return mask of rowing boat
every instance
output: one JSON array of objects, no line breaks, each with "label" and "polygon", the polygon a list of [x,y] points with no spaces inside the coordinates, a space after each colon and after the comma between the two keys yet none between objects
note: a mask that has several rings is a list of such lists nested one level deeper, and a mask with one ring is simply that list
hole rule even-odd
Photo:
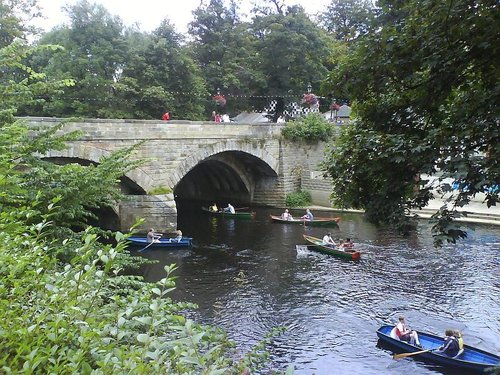
[{"label": "rowing boat", "polygon": [[232,213],[224,211],[213,211],[206,207],[202,207],[203,211],[212,215],[227,217],[234,218],[251,219],[255,218],[256,213],[255,212],[243,211],[238,211],[238,209],[236,209],[236,213]]},{"label": "rowing boat", "polygon": [[337,217],[332,218],[322,217],[317,217],[312,220],[296,219],[289,219],[291,220],[281,218],[281,216],[270,215],[271,221],[286,224],[298,224],[312,226],[324,226],[337,225],[341,218]]},{"label": "rowing boat", "polygon": [[[500,369],[500,356],[482,350],[465,344],[463,352],[454,357],[449,357],[445,355],[430,351],[414,355],[418,359],[447,367],[460,368],[466,370],[471,370],[478,373],[484,373],[486,369],[493,367]],[[417,352],[436,349],[444,343],[444,338],[428,333],[417,331],[418,337],[422,348],[410,344],[391,337],[390,333],[394,326],[388,325],[383,325],[377,331],[377,335],[381,341],[400,352]]]},{"label": "rowing boat", "polygon": [[184,237],[180,240],[173,238],[163,238],[159,239],[159,241],[152,244],[148,241],[146,237],[136,237],[132,236],[127,239],[131,244],[139,246],[147,246],[150,248],[171,248],[192,247],[192,238],[188,237]]},{"label": "rowing boat", "polygon": [[338,247],[331,245],[325,245],[322,240],[322,239],[303,234],[303,236],[306,241],[310,243],[315,250],[331,255],[353,260],[360,260],[361,253],[358,251],[350,249],[342,249]]}]

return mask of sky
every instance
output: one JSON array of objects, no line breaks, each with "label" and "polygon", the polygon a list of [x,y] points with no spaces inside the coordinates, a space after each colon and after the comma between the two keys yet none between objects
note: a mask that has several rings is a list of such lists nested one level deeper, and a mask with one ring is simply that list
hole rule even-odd
[{"label": "sky", "polygon": [[[113,15],[119,16],[127,26],[138,23],[142,31],[151,31],[158,27],[162,19],[168,17],[175,26],[178,32],[186,33],[188,23],[192,21],[192,11],[200,5],[200,0],[89,0],[89,2],[101,4]],[[57,25],[67,22],[66,13],[60,9],[65,5],[70,5],[74,4],[79,0],[39,0],[38,2],[42,9],[42,14],[47,18],[36,23],[46,31]],[[284,0],[286,5],[292,5],[299,4],[303,6],[307,13],[312,15],[325,9],[330,0]],[[240,0],[240,10],[248,14],[251,8],[252,0]]]}]

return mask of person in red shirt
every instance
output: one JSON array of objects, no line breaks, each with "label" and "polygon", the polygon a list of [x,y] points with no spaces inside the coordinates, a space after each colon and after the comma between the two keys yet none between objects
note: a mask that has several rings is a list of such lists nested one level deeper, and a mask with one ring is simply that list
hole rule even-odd
[{"label": "person in red shirt", "polygon": [[169,112],[165,112],[162,117],[163,122],[164,121],[168,121],[170,120],[170,116]]},{"label": "person in red shirt", "polygon": [[391,337],[403,341],[407,342],[418,347],[421,347],[417,332],[406,328],[404,316],[400,316],[396,325],[392,330],[390,334]]}]

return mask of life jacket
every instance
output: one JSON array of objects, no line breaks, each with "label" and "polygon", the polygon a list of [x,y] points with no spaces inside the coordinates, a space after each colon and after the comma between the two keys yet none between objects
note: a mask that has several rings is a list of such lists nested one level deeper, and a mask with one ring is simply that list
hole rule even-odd
[{"label": "life jacket", "polygon": [[464,348],[464,343],[463,338],[460,332],[457,331],[454,336],[457,340],[459,346],[459,350],[463,350]]},{"label": "life jacket", "polygon": [[[397,324],[395,328],[396,336],[397,334],[398,338],[401,338],[406,330],[406,328],[404,324],[400,322],[400,323]],[[399,327],[399,326],[401,326],[401,331]]]}]

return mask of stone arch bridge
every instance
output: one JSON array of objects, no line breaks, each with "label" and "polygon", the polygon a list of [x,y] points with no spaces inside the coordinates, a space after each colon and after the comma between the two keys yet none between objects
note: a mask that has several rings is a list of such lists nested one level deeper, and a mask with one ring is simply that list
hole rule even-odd
[{"label": "stone arch bridge", "polygon": [[[133,159],[143,159],[147,162],[122,178],[121,187],[127,198],[115,206],[113,219],[107,226],[111,229],[126,231],[141,217],[145,219],[143,227],[154,227],[161,231],[170,231],[176,228],[177,220],[176,201],[184,199],[199,201],[201,205],[216,202],[222,206],[230,202],[234,205],[273,206],[283,205],[287,194],[302,188],[317,188],[325,198],[328,194],[328,187],[323,179],[313,177],[318,176],[319,164],[323,158],[324,148],[322,144],[300,145],[286,141],[281,137],[282,124],[254,124],[142,120],[108,120],[87,119],[67,123],[62,131],[80,130],[85,134],[80,140],[70,143],[66,150],[50,152],[44,157],[58,163],[98,163],[102,157],[116,150],[140,143],[136,152],[129,156]],[[29,118],[29,124],[49,126],[60,123],[62,119],[46,118]]]}]

